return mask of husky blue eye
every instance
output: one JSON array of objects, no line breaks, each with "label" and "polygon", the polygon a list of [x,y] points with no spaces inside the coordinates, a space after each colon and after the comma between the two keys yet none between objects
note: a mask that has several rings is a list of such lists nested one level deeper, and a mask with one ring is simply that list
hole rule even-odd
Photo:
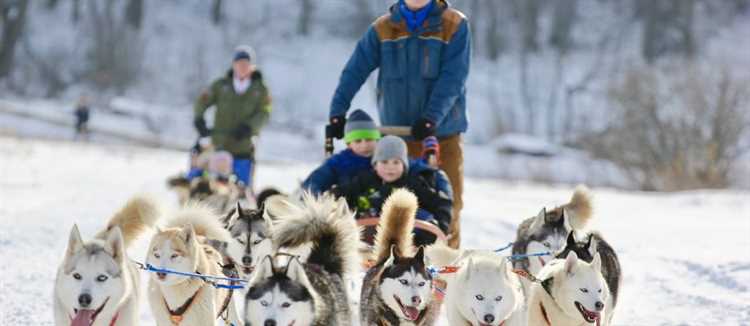
[{"label": "husky blue eye", "polygon": [[176,254],[172,254],[171,257],[171,259],[174,259],[178,257],[178,255]]},{"label": "husky blue eye", "polygon": [[266,307],[270,304],[266,301],[264,300],[263,300],[259,303],[263,306]]},{"label": "husky blue eye", "polygon": [[291,304],[287,302],[284,303],[280,306],[283,308],[287,308],[291,306]]},{"label": "husky blue eye", "polygon": [[81,280],[82,278],[82,276],[78,273],[74,273],[73,276],[73,278],[77,280]]},{"label": "husky blue eye", "polygon": [[105,275],[100,275],[95,279],[99,282],[103,282],[107,280],[109,278]]},{"label": "husky blue eye", "polygon": [[549,242],[545,242],[543,243],[544,247],[549,248],[551,247],[551,244]]},{"label": "husky blue eye", "polygon": [[154,253],[154,257],[158,259],[160,258],[160,255],[158,253]]},{"label": "husky blue eye", "polygon": [[408,281],[404,279],[400,279],[399,282],[403,285],[407,285],[408,283]]},{"label": "husky blue eye", "polygon": [[422,287],[427,283],[423,282],[419,282],[418,285],[420,287]]},{"label": "husky blue eye", "polygon": [[581,288],[580,291],[584,293],[588,293],[589,292],[588,289],[584,288]]},{"label": "husky blue eye", "polygon": [[501,296],[499,296],[495,298],[495,301],[499,301],[498,302],[502,300],[504,298]]},{"label": "husky blue eye", "polygon": [[484,299],[485,298],[481,295],[476,295],[475,298],[479,301],[483,301]]},{"label": "husky blue eye", "polygon": [[255,245],[257,245],[263,241],[261,240],[256,240],[252,243]]},{"label": "husky blue eye", "polygon": [[237,240],[241,245],[245,245],[245,241],[241,240],[242,239],[237,239]]}]

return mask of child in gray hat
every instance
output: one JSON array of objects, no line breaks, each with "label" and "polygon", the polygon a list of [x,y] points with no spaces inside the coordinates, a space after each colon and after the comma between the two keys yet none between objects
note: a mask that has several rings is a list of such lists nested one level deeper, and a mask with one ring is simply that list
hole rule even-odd
[{"label": "child in gray hat", "polygon": [[[406,143],[400,138],[395,136],[385,136],[378,141],[372,160],[373,169],[359,174],[348,182],[340,185],[331,191],[337,196],[345,197],[350,207],[357,209],[357,218],[379,217],[383,204],[394,189],[407,188],[416,195],[420,206],[417,212],[417,219],[433,223],[446,233],[450,224],[452,208],[452,193],[450,183],[443,171],[431,167],[421,160],[408,160]],[[415,236],[415,245],[429,244],[435,241],[434,235],[421,232],[417,232]]]}]

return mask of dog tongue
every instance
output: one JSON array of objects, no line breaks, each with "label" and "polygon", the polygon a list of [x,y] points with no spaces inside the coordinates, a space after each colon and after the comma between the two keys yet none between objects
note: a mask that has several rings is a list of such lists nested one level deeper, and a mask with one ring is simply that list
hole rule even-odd
[{"label": "dog tongue", "polygon": [[403,311],[408,319],[413,321],[418,319],[419,315],[419,310],[415,307],[405,307],[404,306]]},{"label": "dog tongue", "polygon": [[90,309],[86,309],[84,310],[78,310],[78,312],[75,316],[72,321],[71,326],[91,326],[94,320],[93,320],[96,310]]}]

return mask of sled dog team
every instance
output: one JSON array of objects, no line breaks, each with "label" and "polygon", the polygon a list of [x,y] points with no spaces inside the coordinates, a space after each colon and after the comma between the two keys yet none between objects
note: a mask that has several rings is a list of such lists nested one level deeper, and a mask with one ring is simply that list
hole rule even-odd
[{"label": "sled dog team", "polygon": [[[555,326],[572,325],[609,325],[617,302],[621,273],[617,255],[600,233],[590,230],[587,225],[593,215],[588,190],[579,186],[568,204],[544,211],[520,223],[512,250],[513,260],[490,250],[457,250],[440,243],[425,247],[414,247],[412,231],[417,207],[417,197],[405,189],[394,191],[384,204],[371,257],[360,256],[360,231],[345,200],[326,195],[317,197],[306,193],[299,202],[280,196],[270,197],[260,209],[235,208],[222,217],[203,204],[189,203],[169,214],[152,198],[142,195],[130,199],[92,239],[85,240],[74,225],[54,286],[55,325],[87,326],[139,325],[140,275],[137,260],[159,269],[148,273],[148,302],[157,326],[215,325],[218,321],[227,325],[296,326],[321,325],[434,325],[443,306],[449,325],[485,325],[500,326],[523,325]],[[145,257],[128,257],[127,250],[147,230],[153,234]],[[228,287],[179,273],[233,278]],[[351,293],[352,280],[362,280],[361,293]],[[361,275],[363,257],[373,262]],[[359,310],[355,311],[351,303],[358,294]],[[533,255],[549,251],[549,256]]]}]

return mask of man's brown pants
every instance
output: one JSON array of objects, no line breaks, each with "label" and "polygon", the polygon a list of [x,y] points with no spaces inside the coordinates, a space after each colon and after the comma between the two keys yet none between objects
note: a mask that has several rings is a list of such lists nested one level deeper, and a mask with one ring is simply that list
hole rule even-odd
[{"label": "man's brown pants", "polygon": [[[453,206],[452,217],[449,229],[448,240],[448,245],[453,248],[459,248],[460,244],[460,212],[463,206],[462,196],[463,192],[463,146],[461,134],[439,139],[440,155],[439,168],[447,174],[453,190]],[[410,158],[420,158],[422,154],[422,143],[419,141],[407,141],[408,150]]]}]

